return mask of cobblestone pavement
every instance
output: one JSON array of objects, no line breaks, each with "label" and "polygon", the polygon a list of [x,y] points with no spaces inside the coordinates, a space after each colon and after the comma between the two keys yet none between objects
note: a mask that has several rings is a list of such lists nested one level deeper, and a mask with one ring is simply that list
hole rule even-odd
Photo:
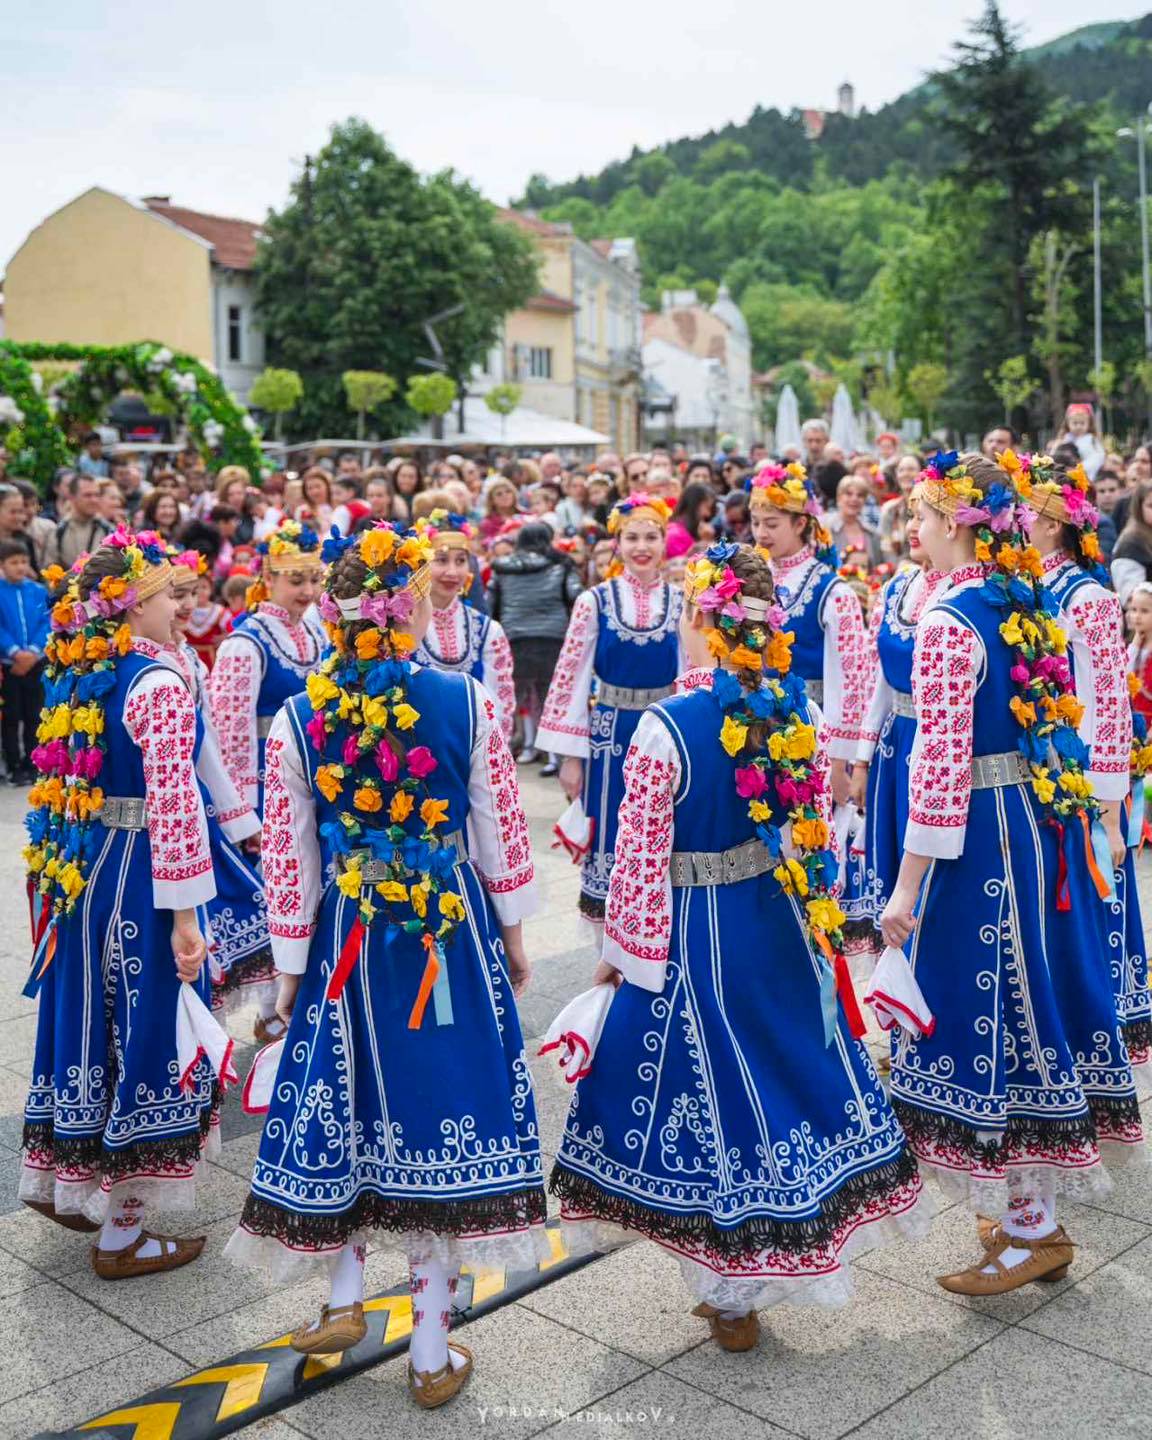
[{"label": "cobblestone pavement", "polygon": [[[1152,1193],[1147,1172],[1133,1167],[1099,1204],[1066,1207],[1060,1216],[1080,1246],[1069,1280],[982,1302],[946,1295],[932,1277],[973,1257],[973,1221],[963,1210],[943,1205],[928,1238],[915,1246],[866,1253],[854,1264],[858,1300],[844,1311],[782,1307],[764,1313],[762,1345],[751,1355],[725,1355],[704,1340],[703,1324],[691,1316],[675,1263],[653,1245],[632,1245],[471,1324],[466,1338],[477,1354],[477,1374],[461,1399],[434,1416],[419,1411],[407,1400],[402,1359],[387,1361],[242,1432],[272,1440],[496,1434],[511,1437],[573,1433],[739,1440],[746,1436],[864,1437],[1015,1437],[1152,1436]],[[7,902],[0,931],[0,1301],[0,1438],[72,1426],[251,1345],[279,1335],[317,1310],[322,1288],[315,1280],[284,1289],[223,1263],[220,1255],[243,1201],[259,1126],[234,1100],[225,1116],[223,1156],[210,1168],[197,1215],[158,1217],[169,1231],[208,1232],[204,1258],[177,1274],[114,1286],[97,1280],[87,1265],[87,1239],[61,1230],[20,1206],[16,1196],[22,1106],[33,1046],[34,1005],[20,996],[29,960],[21,862],[23,792],[0,789],[0,894]],[[539,1036],[565,1000],[587,983],[593,959],[575,918],[576,872],[548,843],[560,793],[533,770],[524,787],[543,884],[544,912],[525,927],[536,976],[520,1010],[529,1042]],[[557,1143],[568,1099],[552,1061],[533,1061],[547,1162]],[[383,1249],[368,1259],[370,1293],[405,1279],[402,1257]],[[252,1053],[250,1012],[232,1017],[242,1073]],[[1152,903],[1152,858],[1140,862],[1146,907]]]}]

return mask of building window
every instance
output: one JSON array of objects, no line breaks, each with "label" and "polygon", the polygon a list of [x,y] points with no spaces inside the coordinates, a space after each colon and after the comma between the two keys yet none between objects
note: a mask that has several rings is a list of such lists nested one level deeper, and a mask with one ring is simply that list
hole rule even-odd
[{"label": "building window", "polygon": [[242,362],[242,308],[238,305],[228,305],[228,332],[227,349],[229,362]]},{"label": "building window", "polygon": [[552,376],[552,349],[548,347],[538,347],[534,346],[529,348],[528,357],[528,376],[533,379],[550,380]]}]

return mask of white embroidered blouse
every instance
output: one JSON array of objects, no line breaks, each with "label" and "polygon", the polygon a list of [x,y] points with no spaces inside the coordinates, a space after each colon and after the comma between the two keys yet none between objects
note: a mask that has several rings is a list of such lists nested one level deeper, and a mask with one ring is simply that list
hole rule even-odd
[{"label": "white embroidered blouse", "polygon": [[[259,764],[257,703],[267,661],[264,645],[240,633],[232,633],[221,642],[209,680],[209,700],[224,763],[240,795],[250,808],[257,806]],[[306,619],[294,623],[285,609],[265,600],[255,612],[280,662],[299,676],[302,690],[309,674],[315,671],[322,655],[322,645],[313,626]]]},{"label": "white embroidered blouse", "polygon": [[168,650],[138,636],[132,640],[132,651],[160,663],[142,674],[129,686],[123,709],[123,723],[130,738],[141,751],[145,790],[145,811],[151,858],[153,902],[157,909],[192,909],[213,899],[216,893],[206,820],[194,768],[196,717],[194,703],[188,686],[173,666]]},{"label": "white embroidered blouse", "polygon": [[[1078,734],[1091,751],[1087,777],[1097,798],[1105,802],[1121,801],[1129,794],[1132,721],[1128,684],[1123,614],[1119,597],[1093,579],[1077,588],[1060,616],[1071,647],[1077,698],[1085,708]],[[1079,568],[1060,551],[1044,559],[1045,582],[1051,585],[1066,568],[1077,572]]]},{"label": "white embroidered blouse", "polygon": [[[674,849],[675,797],[682,779],[679,753],[669,730],[654,710],[642,714],[624,765],[625,795],[620,811],[616,855],[606,908],[602,958],[632,984],[657,993],[663,990],[671,937],[673,901],[669,862]],[[815,703],[808,702],[818,736],[817,770],[828,776],[827,728]],[[712,671],[694,667],[676,681],[677,694],[712,687]],[[826,783],[818,808],[832,835],[830,792]],[[785,851],[789,854],[788,833],[785,825]]]},{"label": "white embroidered blouse", "polygon": [[[471,663],[473,642],[471,630],[483,617],[456,596],[446,608],[433,611],[432,621],[419,649],[426,652],[428,663],[454,670]],[[501,728],[506,738],[510,739],[513,732],[516,710],[512,651],[502,626],[495,620],[489,618],[480,658],[482,671],[479,679],[496,701]]]},{"label": "white embroidered blouse", "polygon": [[[870,642],[859,600],[853,590],[843,581],[837,580],[832,583],[824,602],[820,619],[823,630],[823,701],[821,706],[828,729],[830,757],[850,762],[856,758],[867,699],[871,690],[874,668],[874,647]],[[774,581],[795,596],[800,595],[815,568],[820,564],[810,546],[806,546],[794,555],[770,562]]]},{"label": "white embroidered blouse", "polygon": [[[884,676],[877,649],[877,639],[886,609],[883,595],[877,595],[874,600],[869,622],[869,646],[874,658],[871,691],[866,708],[856,759],[860,764],[870,764],[883,726],[894,705],[893,691]],[[906,636],[913,636],[917,621],[931,603],[938,588],[947,577],[943,572],[919,570],[912,575],[896,605],[896,624]]]},{"label": "white embroidered blouse", "polygon": [[240,796],[223,761],[218,736],[208,701],[209,671],[196,650],[187,641],[171,648],[171,659],[187,683],[202,721],[203,735],[196,770],[210,797],[217,821],[228,839],[238,843],[260,832],[260,821],[252,807]]},{"label": "white embroidered blouse", "polygon": [[[288,716],[282,709],[275,719],[267,741],[262,855],[272,949],[276,967],[284,973],[304,973],[325,882],[315,821],[314,799]],[[536,912],[537,894],[527,824],[519,793],[515,764],[499,723],[494,699],[470,676],[475,692],[476,727],[472,745],[468,786],[469,812],[467,827],[468,853],[501,923],[510,927]]]},{"label": "white embroidered blouse", "polygon": [[[580,594],[574,603],[565,638],[544,705],[535,743],[538,748],[567,756],[587,758],[590,752],[590,705],[599,621],[599,611],[592,590]],[[648,585],[642,582],[626,569],[618,577],[622,620],[625,625],[639,629],[657,629],[665,618],[665,596],[672,597],[659,578]]]}]

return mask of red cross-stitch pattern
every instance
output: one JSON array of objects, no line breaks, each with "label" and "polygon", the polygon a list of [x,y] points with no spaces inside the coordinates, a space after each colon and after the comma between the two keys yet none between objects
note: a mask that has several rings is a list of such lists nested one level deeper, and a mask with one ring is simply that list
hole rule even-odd
[{"label": "red cross-stitch pattern", "polygon": [[266,744],[265,806],[262,837],[262,858],[270,933],[287,938],[304,938],[312,933],[312,916],[303,916],[301,873],[296,844],[297,826],[283,768],[284,742],[273,735]]},{"label": "red cross-stitch pattern", "polygon": [[146,796],[146,809],[153,879],[165,882],[181,882],[199,877],[212,868],[193,763],[196,726],[194,705],[186,686],[174,677],[171,682],[142,685],[130,696],[124,712],[125,729],[141,750]]},{"label": "red cross-stitch pattern", "polygon": [[917,743],[913,754],[910,789],[910,823],[938,828],[964,829],[966,823],[971,790],[971,766],[973,750],[973,708],[976,685],[979,640],[975,633],[960,621],[934,613],[927,616],[917,637],[913,673],[913,687],[918,725]]},{"label": "red cross-stitch pattern", "polygon": [[673,848],[675,766],[670,762],[642,752],[633,744],[625,761],[624,774],[626,791],[620,812],[615,864],[612,871],[605,921],[605,934],[628,953],[644,960],[663,961],[667,956],[671,927],[671,894],[668,882],[669,860]]}]

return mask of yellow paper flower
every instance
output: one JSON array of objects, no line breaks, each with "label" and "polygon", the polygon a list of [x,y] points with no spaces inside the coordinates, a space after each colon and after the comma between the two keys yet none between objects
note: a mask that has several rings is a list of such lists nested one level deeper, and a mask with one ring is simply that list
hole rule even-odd
[{"label": "yellow paper flower", "polygon": [[392,798],[389,811],[391,822],[398,824],[402,824],[412,812],[414,803],[411,795],[405,791],[397,791]]},{"label": "yellow paper flower", "polygon": [[1012,646],[1022,645],[1024,637],[1020,625],[1020,615],[1012,614],[1008,620],[1000,625],[999,632],[1006,643]]},{"label": "yellow paper flower", "polygon": [[358,898],[361,887],[361,872],[359,867],[350,865],[339,874],[336,881],[338,889],[348,898]]},{"label": "yellow paper flower", "polygon": [[361,558],[369,568],[378,568],[390,559],[396,543],[396,537],[393,531],[381,529],[373,529],[366,532],[361,540],[360,549]]},{"label": "yellow paper flower", "polygon": [[354,793],[353,801],[355,808],[366,813],[376,813],[382,808],[383,804],[382,796],[377,788],[363,784]]},{"label": "yellow paper flower", "polygon": [[794,844],[804,849],[823,849],[828,843],[828,830],[825,822],[817,818],[809,818],[792,822],[792,836]]},{"label": "yellow paper flower", "polygon": [[355,638],[355,646],[358,658],[362,660],[373,659],[379,655],[382,638],[381,633],[378,628],[372,627],[357,634]]},{"label": "yellow paper flower", "polygon": [[792,663],[792,646],[794,639],[794,632],[772,632],[765,654],[766,667],[785,675],[790,671]]},{"label": "yellow paper flower", "polygon": [[741,724],[729,716],[725,716],[720,737],[723,747],[730,757],[734,758],[743,750],[747,737],[747,726]]},{"label": "yellow paper flower", "polygon": [[450,920],[461,921],[465,918],[465,910],[460,896],[454,892],[445,892],[438,897],[438,908],[441,915]]},{"label": "yellow paper flower", "polygon": [[431,829],[443,823],[447,818],[449,801],[429,797],[423,802],[420,809],[420,815],[427,828]]},{"label": "yellow paper flower", "polygon": [[1039,801],[1047,806],[1053,800],[1056,790],[1055,783],[1051,780],[1049,771],[1043,767],[1033,766],[1032,787]]},{"label": "yellow paper flower", "polygon": [[761,800],[752,800],[749,805],[749,815],[755,823],[760,823],[765,822],[771,818],[772,813],[770,805]]},{"label": "yellow paper flower", "polygon": [[1069,693],[1060,697],[1056,705],[1056,711],[1059,718],[1065,720],[1074,728],[1078,728],[1083,718],[1085,707],[1074,694]]},{"label": "yellow paper flower", "polygon": [[429,886],[424,882],[410,886],[409,895],[410,902],[417,916],[422,919],[427,916],[427,898],[429,891]]},{"label": "yellow paper flower", "polygon": [[132,641],[132,633],[130,628],[126,623],[119,626],[113,638],[113,643],[118,655],[123,656],[130,652]]},{"label": "yellow paper flower", "polygon": [[388,723],[388,705],[378,697],[364,696],[362,703],[362,714],[365,727],[385,728]]},{"label": "yellow paper flower", "polygon": [[773,873],[776,878],[786,893],[798,895],[802,898],[807,896],[809,888],[807,874],[803,867],[796,859],[789,857],[783,863],[776,867]]},{"label": "yellow paper flower", "polygon": [[408,888],[399,882],[391,881],[377,883],[376,890],[386,902],[402,902],[408,898]]},{"label": "yellow paper flower", "polygon": [[845,922],[846,916],[835,900],[829,897],[818,897],[807,900],[806,911],[811,928],[827,934],[839,930]]},{"label": "yellow paper flower", "polygon": [[763,665],[763,655],[745,645],[739,645],[732,650],[729,657],[732,664],[739,668],[759,671]]},{"label": "yellow paper flower", "polygon": [[319,710],[328,702],[338,696],[340,692],[339,687],[326,675],[319,673],[313,673],[308,676],[305,687],[308,699],[314,710]]},{"label": "yellow paper flower", "polygon": [[1009,708],[1018,723],[1024,727],[1030,727],[1036,723],[1037,717],[1035,706],[1031,703],[1026,703],[1018,697],[1013,697],[1009,703]]},{"label": "yellow paper flower", "polygon": [[407,730],[412,728],[420,718],[420,713],[405,701],[394,707],[393,713],[396,725],[401,730]]}]

